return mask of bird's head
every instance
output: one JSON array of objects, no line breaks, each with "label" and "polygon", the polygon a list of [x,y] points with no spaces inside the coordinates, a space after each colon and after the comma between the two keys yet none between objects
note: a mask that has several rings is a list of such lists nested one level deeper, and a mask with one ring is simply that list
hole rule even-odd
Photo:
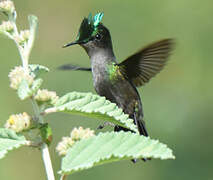
[{"label": "bird's head", "polygon": [[103,13],[97,13],[93,18],[91,14],[89,14],[88,18],[84,18],[80,26],[79,31],[77,37],[75,41],[64,45],[64,47],[67,47],[73,45],[78,44],[84,48],[87,52],[89,55],[89,52],[94,51],[101,49],[112,48],[112,45],[110,33],[108,29],[101,23],[101,20],[103,16]]}]

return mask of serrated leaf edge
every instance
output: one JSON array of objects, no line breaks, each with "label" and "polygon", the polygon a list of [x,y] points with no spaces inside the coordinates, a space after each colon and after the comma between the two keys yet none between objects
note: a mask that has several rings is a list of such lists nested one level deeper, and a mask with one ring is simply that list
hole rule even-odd
[{"label": "serrated leaf edge", "polygon": [[[77,111],[85,113],[96,113],[101,115],[105,115],[115,120],[116,121],[120,122],[123,126],[128,128],[136,132],[138,132],[136,125],[134,124],[132,119],[130,119],[128,115],[124,113],[122,109],[117,107],[115,103],[111,103],[110,101],[106,100],[106,98],[101,96],[90,93],[72,92],[61,97],[57,102],[55,107],[57,110],[58,111]],[[95,104],[98,100],[98,103],[102,102],[102,106],[93,108],[88,110],[85,110],[85,106],[89,106],[88,107],[92,104],[91,103]],[[82,107],[70,107],[68,106],[72,104],[76,104],[76,106],[78,106],[74,101],[78,101],[78,103],[83,104]],[[72,95],[72,101],[67,102],[65,98]],[[104,110],[104,106],[112,106],[112,108],[107,108],[111,110]],[[119,114],[119,110],[121,113],[118,115],[114,115],[114,114],[116,110]],[[64,102],[64,104],[60,104],[60,100],[62,102]],[[93,99],[93,101],[92,102],[88,101],[90,100]]]},{"label": "serrated leaf edge", "polygon": [[[71,174],[77,171],[79,171],[84,169],[88,169],[91,167],[98,165],[104,164],[106,162],[100,162],[103,161],[108,160],[111,162],[119,160],[124,160],[133,159],[138,158],[136,159],[143,158],[158,158],[162,160],[169,159],[175,159],[175,157],[173,154],[172,150],[165,144],[161,143],[157,140],[152,139],[149,137],[142,136],[146,139],[144,140],[150,140],[150,143],[152,143],[152,146],[156,144],[160,143],[161,147],[161,149],[165,149],[167,153],[169,153],[171,154],[170,157],[164,157],[166,153],[164,153],[160,156],[155,154],[147,155],[138,155],[134,156],[130,155],[118,155],[113,153],[108,156],[104,157],[100,157],[100,158],[91,162],[86,165],[84,163],[84,166],[80,165],[79,166],[74,168],[71,170],[62,170],[57,173],[62,174]],[[112,132],[109,132],[105,133],[98,133],[99,137],[95,136],[90,138],[100,138],[100,136],[106,135],[111,133]],[[134,133],[129,132],[125,132],[121,131],[123,132],[113,132],[116,133],[121,133],[132,134]],[[73,147],[79,143],[81,142],[79,140]],[[145,145],[148,146],[150,145]]]}]

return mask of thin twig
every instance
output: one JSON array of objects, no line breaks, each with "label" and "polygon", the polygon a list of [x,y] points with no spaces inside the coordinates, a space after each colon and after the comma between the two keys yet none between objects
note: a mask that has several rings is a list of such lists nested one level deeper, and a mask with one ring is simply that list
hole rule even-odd
[{"label": "thin twig", "polygon": [[61,175],[60,180],[65,180],[67,176],[68,175]]},{"label": "thin twig", "polygon": [[43,162],[44,162],[47,178],[49,180],[55,180],[55,179],[54,175],[51,161],[49,152],[47,144],[43,143],[41,147]]}]

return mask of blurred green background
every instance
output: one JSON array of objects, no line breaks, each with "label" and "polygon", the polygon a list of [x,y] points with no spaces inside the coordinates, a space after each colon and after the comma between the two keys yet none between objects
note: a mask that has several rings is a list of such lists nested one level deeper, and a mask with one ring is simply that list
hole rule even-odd
[{"label": "blurred green background", "polygon": [[[209,0],[200,1],[196,0],[180,0],[176,1],[166,0],[157,1],[135,0],[130,1],[120,0],[109,0],[105,1],[95,0],[74,0],[70,1],[64,0],[57,1],[45,0],[17,0],[15,2],[18,15],[18,26],[24,28],[28,28],[27,19],[27,14],[35,14],[39,19],[39,27],[37,37],[30,61],[32,63],[38,63],[48,67],[52,70],[44,77],[45,81],[43,87],[56,91],[60,96],[71,91],[94,92],[91,73],[83,72],[67,72],[57,71],[57,67],[65,63],[71,63],[89,66],[90,62],[84,50],[78,46],[62,49],[62,45],[75,39],[82,18],[90,12],[94,13],[104,11],[103,22],[111,31],[114,47],[118,60],[122,60],[143,46],[163,38],[176,38],[176,47],[167,66],[160,74],[144,87],[139,89],[143,102],[147,127],[151,137],[165,143],[173,149],[177,160],[169,160],[165,161],[153,160],[146,163],[140,162],[134,164],[129,161],[123,161],[96,167],[73,175],[67,178],[74,180],[90,179],[95,180],[119,179],[126,180],[137,180],[146,179],[153,180],[178,179],[209,180],[213,179],[213,143],[212,139],[213,117],[212,113],[213,107],[212,84],[213,68],[213,25],[212,16],[213,1]],[[26,101],[21,102],[14,91],[9,88],[8,73],[15,66],[20,63],[19,54],[13,42],[1,36],[0,41],[0,58],[1,62],[0,71],[1,84],[0,107],[0,126],[4,125],[10,114],[25,111],[31,113],[32,109],[30,102]],[[45,173],[39,150],[22,148],[12,152],[5,158],[0,161],[0,180],[32,180],[45,179]],[[95,129],[102,121],[64,114],[53,114],[45,118],[51,125],[54,135],[54,140],[50,148],[55,173],[60,167],[60,159],[55,151],[55,146],[62,136],[66,136],[74,126],[88,127]],[[0,15],[0,20],[4,19],[3,15]]]}]

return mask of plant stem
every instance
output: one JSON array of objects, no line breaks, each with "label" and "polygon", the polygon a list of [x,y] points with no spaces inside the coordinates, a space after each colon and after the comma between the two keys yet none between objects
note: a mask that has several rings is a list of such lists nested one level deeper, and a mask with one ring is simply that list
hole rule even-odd
[{"label": "plant stem", "polygon": [[[34,23],[34,29],[32,30],[30,38],[29,43],[25,44],[25,46],[23,47],[18,43],[16,39],[19,35],[18,29],[16,25],[16,17],[11,15],[10,20],[13,26],[14,32],[14,36],[11,36],[8,32],[8,37],[14,40],[19,51],[20,56],[22,61],[22,65],[25,72],[26,73],[28,74],[29,73],[28,62],[29,57],[33,44],[35,36],[35,32],[36,26]],[[41,149],[43,162],[45,167],[47,178],[49,180],[55,180],[54,174],[50,157],[48,146],[44,141],[41,145]],[[44,123],[42,115],[40,114],[40,110],[38,105],[36,101],[35,102],[34,97],[32,97],[31,100],[33,108],[37,121],[36,123],[39,124],[39,123],[43,124]],[[34,21],[38,19],[34,17]],[[15,11],[14,13],[16,13]]]},{"label": "plant stem", "polygon": [[60,180],[65,180],[67,176],[68,175],[61,175]]},{"label": "plant stem", "polygon": [[[50,156],[47,144],[43,142],[41,146],[42,157],[44,165],[45,165],[45,169],[47,177],[48,180],[55,180],[54,174],[53,170]],[[40,123],[44,123],[43,118],[40,114],[40,111],[38,105],[34,99],[32,98],[31,100],[34,111],[35,114],[38,119],[39,124]]]},{"label": "plant stem", "polygon": [[[19,52],[22,62],[23,67],[25,72],[28,73],[29,73],[28,66],[28,59],[29,57],[25,55],[27,53],[28,49],[25,49],[21,46],[19,44],[15,38],[9,34],[9,37],[14,40],[15,43],[19,51]],[[16,25],[16,20],[14,19],[12,19],[10,20],[13,26],[14,30],[15,37],[18,37],[19,35],[18,29]]]},{"label": "plant stem", "polygon": [[49,152],[48,147],[46,143],[43,143],[41,147],[43,162],[44,162],[47,178],[49,180],[55,180],[54,174],[51,161]]}]

